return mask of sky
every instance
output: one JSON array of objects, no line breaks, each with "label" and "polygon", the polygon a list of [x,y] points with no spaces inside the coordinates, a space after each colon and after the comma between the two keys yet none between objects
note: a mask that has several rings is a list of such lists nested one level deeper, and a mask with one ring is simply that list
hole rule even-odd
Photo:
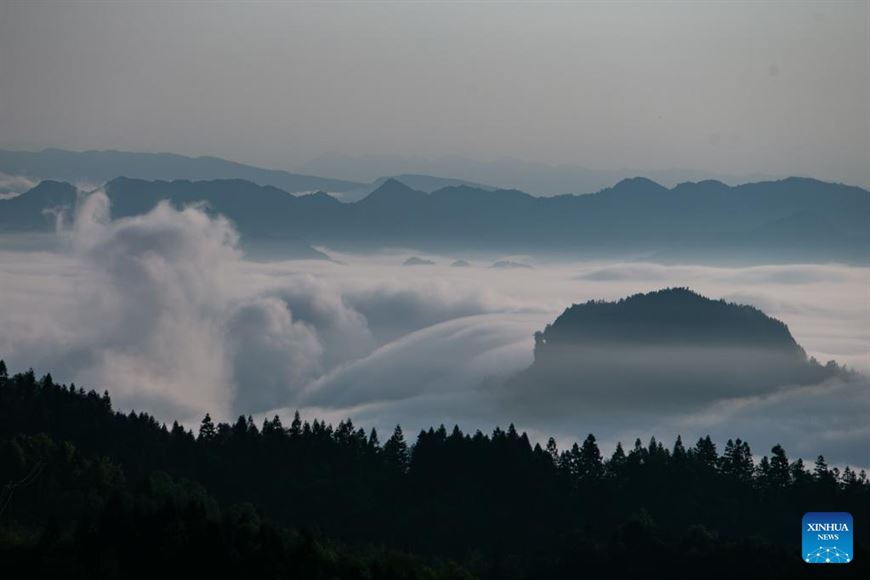
[{"label": "sky", "polygon": [[2,0],[0,4],[0,148],[36,150],[46,147],[174,152],[191,155],[215,155],[264,166],[293,170],[328,152],[356,155],[465,156],[476,159],[510,157],[538,163],[573,164],[598,169],[630,168],[659,170],[677,167],[728,174],[802,175],[865,185],[870,184],[870,13],[867,2],[649,2],[592,3],[334,2],[325,3],[25,2]]}]

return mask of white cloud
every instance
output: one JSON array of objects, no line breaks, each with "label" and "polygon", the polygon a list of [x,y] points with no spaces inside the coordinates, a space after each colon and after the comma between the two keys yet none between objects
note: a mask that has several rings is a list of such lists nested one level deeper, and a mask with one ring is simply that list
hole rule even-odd
[{"label": "white cloud", "polygon": [[[0,351],[12,368],[52,372],[57,379],[109,391],[120,408],[152,411],[164,420],[181,419],[195,424],[205,411],[222,418],[277,409],[288,414],[296,407],[330,418],[350,417],[383,430],[400,422],[411,430],[441,423],[459,423],[466,431],[511,423],[535,433],[573,440],[594,431],[605,446],[653,434],[668,441],[680,431],[688,442],[709,431],[717,437],[746,437],[758,453],[780,442],[793,454],[825,453],[833,459],[870,464],[861,440],[870,411],[865,384],[799,387],[771,393],[710,393],[690,412],[670,406],[597,405],[576,396],[562,399],[542,388],[530,396],[553,397],[559,413],[544,413],[506,398],[498,381],[530,364],[533,334],[570,304],[591,299],[613,299],[666,286],[688,285],[705,295],[754,304],[786,322],[800,344],[823,362],[832,358],[864,371],[870,370],[870,313],[867,306],[867,268],[805,265],[740,268],[593,263],[537,264],[532,271],[499,271],[485,267],[449,268],[453,256],[438,256],[439,266],[422,269],[400,267],[410,253],[339,256],[343,264],[319,261],[247,262],[236,248],[237,236],[230,224],[192,207],[180,211],[163,204],[144,216],[111,221],[107,198],[98,192],[81,203],[74,225],[62,233],[63,252],[1,252]],[[496,256],[473,256],[474,264],[490,264]]]},{"label": "white cloud", "polygon": [[0,172],[0,200],[14,197],[36,186],[39,181],[29,177],[18,175],[11,175]]}]

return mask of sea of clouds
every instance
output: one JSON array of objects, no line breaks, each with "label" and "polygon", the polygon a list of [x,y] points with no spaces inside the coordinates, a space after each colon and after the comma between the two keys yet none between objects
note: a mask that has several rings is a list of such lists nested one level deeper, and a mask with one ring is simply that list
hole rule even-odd
[{"label": "sea of clouds", "polygon": [[[539,439],[553,434],[563,444],[594,431],[606,447],[652,435],[669,442],[680,432],[687,441],[708,433],[721,442],[730,436],[748,439],[758,454],[781,442],[791,454],[811,458],[823,452],[830,461],[870,466],[870,389],[865,378],[732,396],[712,392],[699,409],[666,404],[679,394],[661,391],[661,405],[628,397],[621,405],[582,404],[583,395],[546,392],[551,405],[514,404],[501,382],[532,362],[533,334],[571,304],[592,299],[612,299],[669,286],[687,286],[707,296],[754,305],[787,323],[799,344],[822,362],[833,359],[861,372],[870,372],[870,269],[831,264],[745,267],[668,266],[645,263],[534,263],[534,269],[491,269],[494,259],[529,260],[521,256],[427,256],[436,266],[400,266],[411,253],[400,250],[364,255],[330,253],[335,261],[255,262],[244,258],[233,225],[194,206],[179,210],[163,204],[146,215],[112,221],[107,197],[98,191],[82,201],[72,225],[58,233],[61,251],[0,251],[0,354],[14,371],[33,367],[39,374],[50,371],[57,380],[110,392],[117,408],[149,411],[166,421],[178,419],[194,427],[205,412],[226,420],[241,414],[291,416],[293,411],[334,421],[350,417],[358,424],[389,430],[398,422],[410,431],[442,423],[474,430],[512,423]],[[448,267],[456,257],[471,261],[471,268]]]}]

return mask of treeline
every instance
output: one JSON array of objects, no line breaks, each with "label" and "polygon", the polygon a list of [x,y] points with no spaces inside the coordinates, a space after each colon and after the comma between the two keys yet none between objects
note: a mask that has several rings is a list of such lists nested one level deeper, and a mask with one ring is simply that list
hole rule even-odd
[{"label": "treeline", "polygon": [[[195,575],[198,560],[210,576],[223,577],[238,569],[245,576],[284,578],[529,578],[630,577],[653,573],[675,578],[751,576],[794,577],[812,572],[800,559],[800,520],[805,511],[850,511],[858,523],[870,518],[870,485],[865,472],[829,467],[821,456],[809,468],[777,446],[756,465],[748,443],[739,439],[727,442],[721,452],[708,436],[687,447],[680,439],[668,446],[653,439],[603,457],[593,436],[562,451],[552,439],[542,447],[512,427],[486,434],[442,427],[422,431],[411,444],[398,426],[382,444],[377,433],[356,428],[349,419],[334,427],[318,420],[302,421],[298,414],[286,425],[277,416],[258,425],[249,417],[216,425],[207,414],[196,434],[176,424],[164,426],[145,413],[114,413],[108,395],[55,384],[50,375],[37,379],[32,371],[8,377],[0,364],[0,483],[24,481],[0,515],[0,559],[21,564],[36,561],[91,577],[145,577],[150,567],[136,567],[137,557],[148,557],[180,575]],[[856,533],[856,557],[843,573],[864,574],[869,553],[866,537]]]}]

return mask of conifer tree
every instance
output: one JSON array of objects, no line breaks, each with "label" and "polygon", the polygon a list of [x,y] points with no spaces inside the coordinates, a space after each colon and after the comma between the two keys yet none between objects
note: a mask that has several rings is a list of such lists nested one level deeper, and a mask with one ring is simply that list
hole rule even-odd
[{"label": "conifer tree", "polygon": [[405,441],[401,427],[397,425],[392,435],[384,445],[383,450],[383,455],[387,462],[393,465],[401,471],[406,471],[408,466],[410,457],[408,447]]},{"label": "conifer tree", "polygon": [[678,434],[673,449],[672,453],[672,457],[676,460],[680,461],[686,458],[686,451],[682,440],[681,435]]},{"label": "conifer tree", "polygon": [[547,440],[546,451],[552,460],[554,465],[558,464],[559,457],[559,453],[556,441],[552,436]]},{"label": "conifer tree", "polygon": [[714,444],[708,434],[706,437],[700,438],[693,449],[692,454],[693,458],[697,460],[702,466],[709,468],[715,468],[718,462],[718,457],[715,442]]},{"label": "conifer tree", "polygon": [[771,449],[770,468],[768,479],[771,485],[777,487],[785,487],[790,481],[790,475],[789,462],[784,449],[781,445],[777,444]]},{"label": "conifer tree", "polygon": [[611,475],[618,475],[626,464],[627,460],[622,444],[618,442],[614,451],[607,465],[607,468]]},{"label": "conifer tree", "polygon": [[294,437],[300,435],[302,432],[302,424],[299,412],[297,409],[294,414],[293,420],[289,429],[289,434]]},{"label": "conifer tree", "polygon": [[206,414],[201,423],[199,430],[198,439],[207,442],[215,439],[216,435],[216,430],[209,413]]},{"label": "conifer tree", "polygon": [[596,480],[601,478],[603,474],[603,467],[602,458],[595,438],[593,434],[589,434],[580,448],[578,469],[580,478],[588,480]]},{"label": "conifer tree", "polygon": [[380,444],[376,429],[372,428],[369,435],[367,443],[369,449],[373,451],[380,451]]}]

